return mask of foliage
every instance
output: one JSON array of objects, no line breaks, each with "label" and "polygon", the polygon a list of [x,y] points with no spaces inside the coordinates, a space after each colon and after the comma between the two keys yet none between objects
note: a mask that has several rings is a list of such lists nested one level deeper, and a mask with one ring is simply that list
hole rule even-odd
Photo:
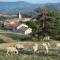
[{"label": "foliage", "polygon": [[60,35],[60,13],[58,11],[54,11],[47,9],[49,8],[43,7],[45,8],[41,8],[35,11],[39,14],[38,15],[34,17],[38,22],[39,26],[38,33],[38,37],[39,39],[40,35],[43,37],[47,35],[54,37],[55,36]]},{"label": "foliage", "polygon": [[33,29],[33,31],[36,31],[38,27],[38,24],[34,21],[30,20],[32,21],[27,21],[26,23],[29,27]]},{"label": "foliage", "polygon": [[34,10],[33,12],[21,13],[23,18],[28,18],[29,17],[30,18],[35,15]]},{"label": "foliage", "polygon": [[0,16],[0,21],[3,20],[5,20],[7,18],[3,16]]},{"label": "foliage", "polygon": [[37,19],[39,26],[38,32],[39,34],[38,33],[39,37],[41,34],[43,36],[50,35],[50,31],[51,27],[50,28],[51,22],[51,18],[52,20],[51,16],[50,16],[47,8],[43,8],[41,9],[40,9],[36,12],[40,13],[35,17]]},{"label": "foliage", "polygon": [[52,22],[53,20],[53,27],[52,31],[51,36],[55,38],[54,39],[60,40],[59,38],[60,38],[60,37],[57,37],[60,35],[60,12],[56,11],[50,11],[50,14],[53,18]]}]

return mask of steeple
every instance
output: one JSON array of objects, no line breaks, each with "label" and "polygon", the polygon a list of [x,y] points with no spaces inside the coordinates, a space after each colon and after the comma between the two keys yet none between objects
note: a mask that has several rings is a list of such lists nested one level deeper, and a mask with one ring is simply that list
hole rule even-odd
[{"label": "steeple", "polygon": [[22,19],[21,13],[19,11],[19,17],[18,15],[19,19]]}]

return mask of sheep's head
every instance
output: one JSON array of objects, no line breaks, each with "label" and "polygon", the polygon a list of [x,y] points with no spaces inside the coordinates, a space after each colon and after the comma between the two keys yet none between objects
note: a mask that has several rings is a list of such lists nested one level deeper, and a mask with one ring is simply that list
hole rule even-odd
[{"label": "sheep's head", "polygon": [[50,47],[50,43],[44,43],[41,45]]}]

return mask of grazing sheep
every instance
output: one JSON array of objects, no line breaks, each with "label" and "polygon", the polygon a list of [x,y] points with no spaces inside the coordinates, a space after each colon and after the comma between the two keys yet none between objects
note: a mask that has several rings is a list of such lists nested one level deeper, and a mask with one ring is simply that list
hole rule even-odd
[{"label": "grazing sheep", "polygon": [[48,46],[50,46],[50,44],[48,43],[43,43],[42,45],[45,49],[46,50],[45,53],[48,53]]},{"label": "grazing sheep", "polygon": [[23,44],[17,44],[14,46],[18,49],[20,49],[24,48],[24,45]]},{"label": "grazing sheep", "polygon": [[14,47],[7,47],[6,51],[7,49],[7,52],[8,56],[9,54],[10,53],[14,53],[18,54],[18,50]]},{"label": "grazing sheep", "polygon": [[36,42],[33,47],[32,47],[35,54],[38,49],[38,44]]},{"label": "grazing sheep", "polygon": [[60,54],[60,43],[56,43],[56,48],[59,52]]},{"label": "grazing sheep", "polygon": [[49,48],[51,46],[50,43],[46,43],[48,46]]},{"label": "grazing sheep", "polygon": [[56,48],[60,48],[60,43],[56,43]]}]

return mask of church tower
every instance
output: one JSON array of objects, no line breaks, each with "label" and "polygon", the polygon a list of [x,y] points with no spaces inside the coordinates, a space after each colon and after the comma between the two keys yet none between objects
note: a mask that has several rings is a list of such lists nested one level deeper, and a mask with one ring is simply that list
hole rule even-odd
[{"label": "church tower", "polygon": [[21,13],[19,11],[19,19],[22,19]]}]

